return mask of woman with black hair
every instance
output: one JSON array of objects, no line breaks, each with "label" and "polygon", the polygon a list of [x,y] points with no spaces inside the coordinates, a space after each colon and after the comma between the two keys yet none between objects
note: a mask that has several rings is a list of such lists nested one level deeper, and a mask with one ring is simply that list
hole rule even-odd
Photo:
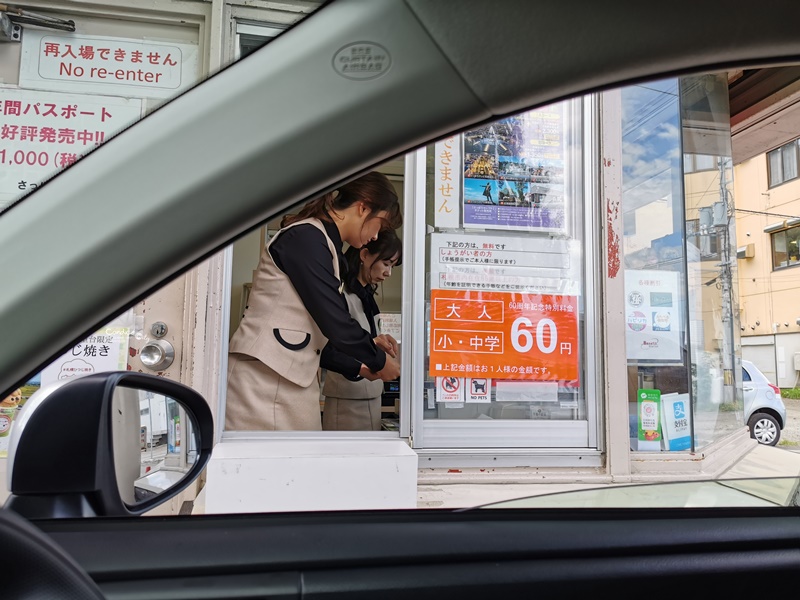
[{"label": "woman with black hair", "polygon": [[[390,276],[393,268],[402,263],[402,243],[393,231],[381,233],[379,238],[359,249],[350,247],[345,254],[348,265],[348,275],[345,280],[345,296],[351,316],[375,339],[383,337],[385,345],[397,353],[397,341],[391,336],[378,334],[375,319],[380,310],[375,300],[377,286]],[[322,423],[323,430],[379,430],[381,417],[381,397],[383,390],[383,380],[371,381],[361,378],[355,382],[332,369],[326,374],[322,390],[325,400]],[[324,363],[335,368],[353,360],[336,352],[333,348],[326,348]]]},{"label": "woman with black hair", "polygon": [[311,202],[296,215],[286,220],[281,229],[270,241],[262,254],[242,321],[230,341],[226,406],[226,430],[321,430],[319,376],[322,350],[328,345],[335,351],[353,358],[341,367],[349,378],[393,380],[399,376],[399,364],[393,355],[396,351],[382,338],[376,339],[351,317],[342,290],[342,276],[346,271],[342,249],[344,243],[358,249],[400,226],[401,218],[398,198],[390,181],[381,173],[371,172]]}]

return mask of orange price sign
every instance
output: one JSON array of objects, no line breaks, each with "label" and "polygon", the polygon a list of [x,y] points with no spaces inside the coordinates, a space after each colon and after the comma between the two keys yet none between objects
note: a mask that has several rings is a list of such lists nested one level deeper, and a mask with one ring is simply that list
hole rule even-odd
[{"label": "orange price sign", "polygon": [[542,381],[560,381],[570,386],[578,385],[579,377],[578,332],[578,298],[575,296],[457,290],[431,290],[430,376],[469,376],[475,374],[498,379]]}]

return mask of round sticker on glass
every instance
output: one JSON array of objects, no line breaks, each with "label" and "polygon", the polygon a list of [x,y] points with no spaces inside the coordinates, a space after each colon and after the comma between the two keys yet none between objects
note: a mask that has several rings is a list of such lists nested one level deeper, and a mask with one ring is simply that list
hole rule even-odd
[{"label": "round sticker on glass", "polygon": [[354,80],[370,80],[381,76],[387,72],[391,65],[391,58],[389,52],[381,45],[367,41],[353,43],[343,47],[334,55],[333,66],[337,73],[346,78]]},{"label": "round sticker on glass", "polygon": [[638,291],[631,291],[628,296],[628,301],[632,306],[637,307],[643,304],[644,298],[642,293]]},{"label": "round sticker on glass", "polygon": [[645,314],[639,311],[633,311],[627,315],[627,323],[629,328],[635,332],[641,332],[646,328],[647,324],[647,318]]}]

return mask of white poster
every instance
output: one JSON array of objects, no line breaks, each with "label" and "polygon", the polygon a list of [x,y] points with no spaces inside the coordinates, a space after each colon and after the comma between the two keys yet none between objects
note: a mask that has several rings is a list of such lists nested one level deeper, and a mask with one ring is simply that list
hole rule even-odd
[{"label": "white poster", "polygon": [[74,163],[83,155],[102,143],[113,135],[142,117],[142,100],[113,97],[24,90],[13,87],[0,87],[0,210],[27,192],[32,190],[58,171]]},{"label": "white poster", "polygon": [[108,327],[99,331],[76,345],[46,367],[41,373],[41,385],[45,386],[49,384],[101,372],[123,370],[127,369],[129,330],[125,328]]},{"label": "white poster", "polygon": [[446,376],[436,378],[436,401],[447,403],[463,403],[465,399],[465,379],[456,377]]},{"label": "white poster", "polygon": [[553,293],[569,295],[580,295],[580,250],[577,244],[570,241],[550,238],[519,237],[495,232],[454,234],[446,233],[431,234],[431,263],[430,268],[432,289],[440,289],[534,293]]},{"label": "white poster", "polygon": [[393,336],[400,344],[401,340],[402,328],[401,315],[400,313],[379,313],[376,318],[378,331],[379,334],[387,334]]},{"label": "white poster", "polygon": [[670,271],[640,270],[625,270],[625,291],[626,333],[627,355],[629,361],[664,362],[681,362],[681,315],[679,287],[679,273]]},{"label": "white poster", "polygon": [[488,378],[468,378],[465,380],[466,386],[466,402],[471,403],[487,403],[491,402],[491,392],[492,380]]},{"label": "white poster", "polygon": [[434,144],[434,172],[435,183],[434,188],[435,204],[434,223],[437,228],[459,228],[461,224],[461,145],[459,136],[453,136]]},{"label": "white poster", "polygon": [[21,87],[83,93],[107,94],[130,97],[170,98],[198,81],[198,53],[196,44],[145,41],[136,39],[48,32],[25,29],[22,39],[22,54],[19,79]]}]

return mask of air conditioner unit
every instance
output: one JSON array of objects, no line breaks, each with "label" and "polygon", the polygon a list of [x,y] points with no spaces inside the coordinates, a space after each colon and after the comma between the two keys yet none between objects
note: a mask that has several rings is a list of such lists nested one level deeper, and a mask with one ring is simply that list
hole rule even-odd
[{"label": "air conditioner unit", "polygon": [[793,360],[794,364],[794,368],[796,371],[800,371],[800,353],[796,352],[794,355]]},{"label": "air conditioner unit", "polygon": [[753,258],[755,255],[755,247],[754,243],[750,243],[746,245],[737,248],[737,259],[742,259]]}]

